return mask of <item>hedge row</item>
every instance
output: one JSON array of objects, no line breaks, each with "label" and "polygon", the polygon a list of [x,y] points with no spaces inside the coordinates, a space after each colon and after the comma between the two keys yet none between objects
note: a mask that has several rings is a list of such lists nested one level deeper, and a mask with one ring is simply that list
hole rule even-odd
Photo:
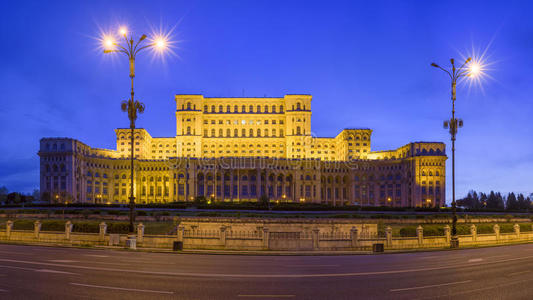
[{"label": "hedge row", "polygon": [[[444,225],[423,224],[423,232],[424,236],[444,236]],[[400,228],[398,232],[401,237],[416,237],[416,229],[419,225],[413,225],[409,226],[404,226]],[[478,234],[489,234],[494,233],[493,224],[476,224]],[[470,228],[471,224],[457,224],[457,235],[467,235],[471,234]],[[514,232],[514,224],[506,223],[501,224],[497,224],[500,226],[500,233],[510,233]],[[521,232],[528,232],[532,231],[532,223],[521,223],[519,224]],[[384,231],[381,227],[380,231]]]}]

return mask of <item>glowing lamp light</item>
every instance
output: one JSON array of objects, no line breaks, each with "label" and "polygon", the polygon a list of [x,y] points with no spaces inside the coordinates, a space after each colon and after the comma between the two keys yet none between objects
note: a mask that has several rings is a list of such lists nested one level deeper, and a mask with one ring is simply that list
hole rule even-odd
[{"label": "glowing lamp light", "polygon": [[125,27],[121,27],[119,30],[119,32],[120,34],[125,36],[127,33],[127,28]]},{"label": "glowing lamp light", "polygon": [[104,49],[111,49],[113,48],[115,43],[114,39],[113,39],[110,37],[104,37],[103,42]]},{"label": "glowing lamp light", "polygon": [[479,63],[477,63],[473,62],[470,66],[470,76],[478,76],[481,72],[481,67]]},{"label": "glowing lamp light", "polygon": [[165,39],[161,38],[157,38],[154,43],[154,46],[159,50],[164,50],[167,46],[167,41]]}]

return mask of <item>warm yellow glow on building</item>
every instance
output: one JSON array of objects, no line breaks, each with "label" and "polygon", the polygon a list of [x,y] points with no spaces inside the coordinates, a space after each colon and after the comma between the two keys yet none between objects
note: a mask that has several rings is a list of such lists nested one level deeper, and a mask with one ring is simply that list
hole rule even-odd
[{"label": "warm yellow glow on building", "polygon": [[441,143],[416,142],[405,145],[395,150],[371,151],[371,129],[344,129],[336,137],[315,137],[311,129],[311,95],[287,95],[281,98],[207,98],[201,95],[176,95],[176,137],[153,137],[144,129],[134,129],[134,146],[130,141],[131,129],[116,129],[116,150],[92,148],[74,139],[48,138],[41,140],[41,191],[49,193],[59,193],[75,202],[126,203],[129,192],[129,155],[133,145],[136,160],[135,193],[137,203],[161,203],[177,201],[191,201],[200,196],[219,201],[256,201],[262,194],[274,201],[286,202],[325,203],[336,205],[399,206],[442,206],[445,198],[445,146]]}]

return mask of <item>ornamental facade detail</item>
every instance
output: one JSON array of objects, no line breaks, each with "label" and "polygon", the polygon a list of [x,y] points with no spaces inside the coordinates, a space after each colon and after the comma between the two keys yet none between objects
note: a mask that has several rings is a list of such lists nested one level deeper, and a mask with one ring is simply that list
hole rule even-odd
[{"label": "ornamental facade detail", "polygon": [[[443,206],[445,199],[445,144],[438,142],[412,142],[395,150],[371,151],[371,128],[346,128],[334,137],[317,137],[311,131],[311,95],[287,95],[282,98],[206,98],[201,95],[176,95],[176,137],[152,137],[144,128],[134,129],[135,165],[135,195],[137,203],[166,203],[180,201],[192,201],[197,197],[230,202],[255,201],[262,195],[268,196],[270,200],[278,202],[323,203],[337,206],[346,205],[409,207],[418,206]],[[41,193],[52,202],[101,203],[127,203],[129,192],[129,162],[131,145],[129,128],[116,129],[116,150],[93,148],[77,140],[68,138],[44,138],[40,140]]]}]

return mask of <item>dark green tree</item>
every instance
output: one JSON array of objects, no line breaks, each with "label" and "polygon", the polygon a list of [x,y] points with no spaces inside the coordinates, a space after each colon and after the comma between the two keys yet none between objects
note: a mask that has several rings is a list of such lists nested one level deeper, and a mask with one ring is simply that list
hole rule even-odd
[{"label": "dark green tree", "polygon": [[506,202],[506,209],[509,210],[518,210],[519,208],[518,201],[514,193],[512,192],[508,194]]}]

